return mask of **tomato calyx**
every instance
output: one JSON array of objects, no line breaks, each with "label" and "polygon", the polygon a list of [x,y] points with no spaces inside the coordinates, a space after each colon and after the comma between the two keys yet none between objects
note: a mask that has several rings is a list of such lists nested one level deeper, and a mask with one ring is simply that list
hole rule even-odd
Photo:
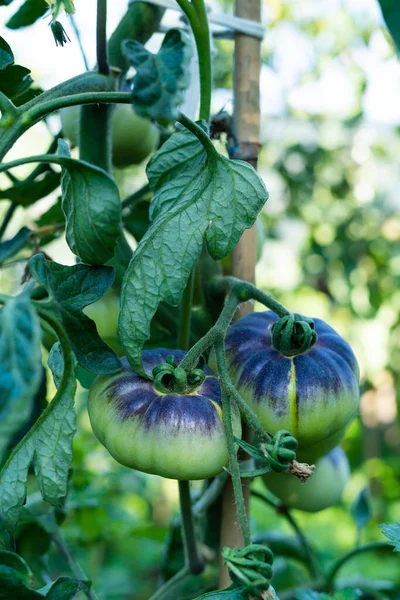
[{"label": "tomato calyx", "polygon": [[272,347],[285,357],[292,357],[307,352],[316,342],[318,337],[315,328],[313,320],[298,313],[292,313],[279,319],[272,327],[271,331],[272,343]]},{"label": "tomato calyx", "polygon": [[157,365],[153,370],[153,386],[156,391],[166,394],[176,393],[183,394],[190,394],[202,384],[206,377],[202,368],[196,368],[189,372],[178,366],[173,356],[171,355],[166,358],[166,362]]}]

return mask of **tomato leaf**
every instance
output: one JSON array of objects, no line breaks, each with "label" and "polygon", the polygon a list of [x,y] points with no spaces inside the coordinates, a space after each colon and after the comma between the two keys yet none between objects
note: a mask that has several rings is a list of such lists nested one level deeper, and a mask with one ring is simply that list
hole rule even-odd
[{"label": "tomato leaf", "polygon": [[76,428],[75,422],[74,399],[76,388],[75,372],[73,360],[71,360],[71,368],[64,374],[63,381],[51,403],[47,407],[23,439],[14,450],[6,462],[0,474],[0,512],[5,520],[8,531],[13,531],[18,521],[20,512],[25,502],[27,490],[27,479],[29,467],[34,460],[36,474],[40,491],[44,499],[51,504],[56,506],[60,505],[60,499],[66,495],[69,469],[72,459],[72,441]]},{"label": "tomato leaf", "polygon": [[11,408],[29,403],[33,400],[41,381],[41,352],[40,348],[41,338],[39,319],[31,304],[28,293],[24,292],[18,296],[9,300],[0,311],[0,415],[2,420]]},{"label": "tomato leaf", "polygon": [[40,155],[22,159],[0,165],[0,172],[6,171],[15,166],[31,163],[52,163],[60,165],[63,171],[61,179],[62,195],[62,206],[66,219],[66,237],[68,245],[81,261],[89,264],[98,265],[104,264],[113,257],[117,241],[121,233],[121,206],[118,188],[115,182],[105,171],[88,163],[70,158],[67,144],[63,140],[59,140],[59,154]]},{"label": "tomato leaf", "polygon": [[51,303],[59,312],[73,350],[79,364],[91,371],[101,374],[113,373],[121,368],[120,362],[113,350],[103,341],[97,332],[94,321],[82,312],[83,308],[101,298],[112,284],[114,277],[114,269],[108,266],[92,267],[81,264],[70,266],[65,266],[51,261],[47,261],[41,253],[32,257],[30,261],[30,268],[34,279],[45,287],[49,294]]},{"label": "tomato leaf", "polygon": [[150,322],[159,304],[163,300],[172,305],[178,305],[188,278],[200,255],[204,240],[212,258],[216,260],[223,258],[233,249],[245,229],[252,226],[268,197],[264,184],[250,165],[241,161],[232,161],[215,152],[215,156],[208,155],[196,137],[187,130],[171,136],[149,163],[147,171],[150,184],[155,193],[150,206],[151,225],[135,251],[124,279],[119,327],[120,336],[130,363],[137,372],[144,375],[141,358],[142,346],[149,337]]},{"label": "tomato leaf", "polygon": [[227,588],[204,594],[194,600],[245,600],[249,595],[244,594],[241,587],[237,587],[236,585],[232,585]]},{"label": "tomato leaf", "polygon": [[0,190],[0,199],[8,199],[22,206],[29,206],[38,200],[43,198],[55,190],[60,184],[60,174],[53,171],[50,171],[41,178],[35,181],[27,182],[17,182],[11,187],[5,190]]},{"label": "tomato leaf", "polygon": [[385,536],[388,538],[390,544],[394,546],[394,551],[400,552],[400,522],[394,524],[381,524],[380,527]]},{"label": "tomato leaf", "polygon": [[132,67],[136,68],[136,74],[133,79],[132,102],[135,110],[139,115],[164,122],[174,121],[178,115],[177,107],[182,103],[185,91],[188,85],[190,77],[188,66],[192,52],[191,44],[187,35],[180,29],[171,29],[166,34],[158,54],[153,54],[136,40],[125,40],[122,45],[123,52]]},{"label": "tomato leaf", "polygon": [[388,29],[394,41],[398,51],[400,51],[400,5],[397,0],[379,0],[379,2],[384,19]]},{"label": "tomato leaf", "polygon": [[65,577],[60,577],[53,583],[38,591],[43,594],[44,590],[46,592],[45,596],[46,600],[73,600],[79,591],[86,591],[91,587],[87,582]]},{"label": "tomato leaf", "polygon": [[13,100],[26,93],[29,89],[33,81],[30,75],[30,70],[22,66],[13,64],[2,70],[0,81],[0,91],[6,95],[9,98]]},{"label": "tomato leaf", "polygon": [[48,4],[46,4],[45,0],[25,0],[25,1],[9,20],[5,25],[10,29],[16,29],[30,25],[34,23],[38,19],[45,14],[48,9]]},{"label": "tomato leaf", "polygon": [[0,36],[0,70],[3,70],[14,63],[14,56],[12,51],[5,39]]},{"label": "tomato leaf", "polygon": [[26,227],[22,227],[19,231],[13,238],[4,242],[0,242],[0,265],[4,264],[4,261],[11,257],[24,247],[28,241],[31,235],[32,231]]}]

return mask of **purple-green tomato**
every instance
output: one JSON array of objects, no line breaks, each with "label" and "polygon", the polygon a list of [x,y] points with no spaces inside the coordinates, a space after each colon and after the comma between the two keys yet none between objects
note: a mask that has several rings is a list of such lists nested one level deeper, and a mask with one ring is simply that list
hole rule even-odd
[{"label": "purple-green tomato", "polygon": [[320,458],[316,463],[313,475],[304,483],[292,475],[285,473],[270,473],[262,477],[267,488],[288,507],[308,512],[317,512],[339,503],[350,476],[350,468],[346,454],[340,447],[336,447],[328,454]]},{"label": "purple-green tomato", "polygon": [[[89,393],[88,408],[90,420],[95,435],[117,461],[124,465],[137,470],[179,480],[198,480],[217,476],[228,463],[229,458],[223,423],[221,392],[217,377],[207,366],[204,370],[205,379],[197,388],[186,394],[173,392],[163,393],[155,388],[153,381],[141,377],[134,372],[124,357],[122,371],[112,375],[97,377]],[[179,363],[185,355],[183,351],[164,349],[143,351],[143,364],[146,372],[150,375],[155,367],[163,362],[172,354]],[[233,406],[233,430],[237,437],[241,437],[241,424],[238,410]]]},{"label": "purple-green tomato", "polygon": [[[112,161],[114,166],[120,168],[140,163],[156,150],[159,142],[159,132],[156,126],[148,120],[137,115],[131,105],[123,104],[117,106],[113,112],[112,121]],[[77,146],[79,141],[79,126],[80,106],[72,106],[60,110],[60,114],[63,132],[65,136],[73,146]]]},{"label": "purple-green tomato", "polygon": [[320,319],[314,319],[315,330],[318,336],[316,343],[307,352],[289,358],[276,351],[271,345],[271,327],[277,320],[277,316],[271,311],[249,314],[232,325],[227,332],[226,347],[228,369],[233,382],[248,404],[254,410],[266,431],[273,434],[279,430],[288,430],[298,441],[298,460],[312,463],[338,445],[346,428],[357,412],[359,404],[359,368],[355,357],[349,345],[335,330]]}]

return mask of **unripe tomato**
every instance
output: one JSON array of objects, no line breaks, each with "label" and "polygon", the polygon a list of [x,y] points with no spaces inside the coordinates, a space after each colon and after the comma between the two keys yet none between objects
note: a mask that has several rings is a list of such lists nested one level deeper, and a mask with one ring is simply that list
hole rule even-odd
[{"label": "unripe tomato", "polygon": [[346,453],[339,447],[335,447],[328,455],[324,456],[317,461],[313,475],[304,483],[292,475],[285,473],[270,473],[262,477],[267,488],[288,507],[310,512],[318,512],[336,504],[340,501],[342,494],[350,476],[350,468]]},{"label": "unripe tomato", "polygon": [[103,297],[88,306],[84,308],[84,313],[94,321],[98,332],[101,337],[105,339],[115,337],[117,336],[118,326],[118,322],[120,307],[120,301],[118,296],[116,296],[112,291],[106,293]]},{"label": "unripe tomato", "polygon": [[356,414],[359,403],[359,371],[356,359],[349,345],[336,331],[320,319],[314,319],[315,330],[318,336],[316,343],[304,353],[288,358],[271,347],[271,327],[278,319],[272,311],[249,314],[235,323],[229,328],[226,339],[227,363],[232,380],[243,397],[259,418],[266,431],[273,434],[279,430],[289,430],[298,441],[298,461],[313,462],[338,445],[348,424]]},{"label": "unripe tomato", "polygon": [[[114,166],[119,167],[124,167],[142,162],[147,157],[156,150],[159,140],[159,131],[150,121],[141,117],[136,114],[131,105],[123,104],[117,106],[113,112],[112,121],[112,161]],[[79,141],[79,128],[80,106],[71,106],[60,110],[60,114],[63,132],[72,145],[77,146]]]},{"label": "unripe tomato", "polygon": [[[178,393],[168,390],[164,393],[157,389],[154,382],[139,376],[131,368],[124,357],[122,371],[112,375],[97,377],[89,393],[88,408],[91,425],[96,436],[118,462],[131,468],[173,479],[186,480],[206,479],[218,475],[228,463],[228,451],[224,430],[221,406],[221,393],[217,377],[207,366],[204,370],[205,380],[189,393]],[[143,351],[143,362],[146,372],[151,374],[153,369],[165,361],[170,354],[179,363],[186,353],[177,350],[157,349]],[[241,432],[240,415],[234,406],[233,425],[235,435],[240,438]]]}]

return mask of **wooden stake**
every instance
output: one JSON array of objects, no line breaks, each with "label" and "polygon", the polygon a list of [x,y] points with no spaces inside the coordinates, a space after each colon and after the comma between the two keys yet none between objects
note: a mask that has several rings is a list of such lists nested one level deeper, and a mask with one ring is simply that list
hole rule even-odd
[{"label": "wooden stake", "polygon": [[[234,77],[234,119],[235,131],[238,142],[238,149],[233,158],[247,161],[256,169],[259,146],[260,114],[259,102],[260,98],[260,40],[241,34],[236,32],[235,37]],[[246,230],[232,254],[232,275],[241,279],[254,282],[255,278],[256,250],[256,226],[250,229]],[[221,547],[240,547],[244,544],[238,524],[232,484],[230,479],[224,488],[222,502],[221,539]],[[261,0],[236,0],[235,7],[235,15],[244,18],[260,21],[261,17]],[[226,567],[221,564],[220,575],[220,589],[227,587],[231,582]],[[249,510],[250,488],[250,480],[243,480],[243,489],[247,510]],[[248,303],[241,306],[238,318],[253,310],[252,304]],[[248,432],[244,431],[244,438],[248,437]]]}]

